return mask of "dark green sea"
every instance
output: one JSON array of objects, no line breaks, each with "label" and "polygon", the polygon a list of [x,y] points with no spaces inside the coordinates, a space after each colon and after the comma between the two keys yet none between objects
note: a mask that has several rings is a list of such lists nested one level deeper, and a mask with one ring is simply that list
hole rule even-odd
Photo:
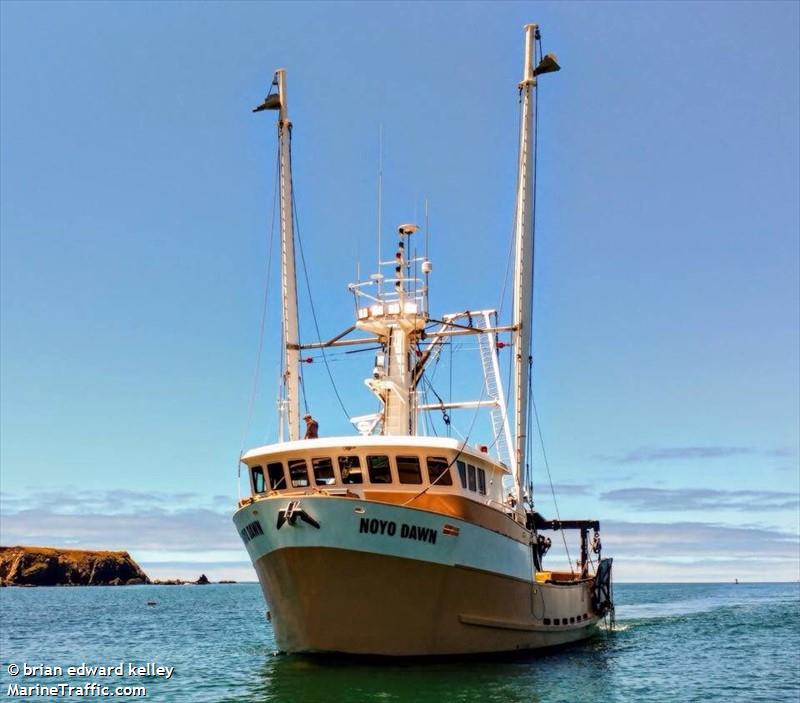
[{"label": "dark green sea", "polygon": [[[570,703],[712,701],[800,701],[800,584],[619,584],[615,587],[618,631],[546,656],[424,663],[360,664],[347,660],[317,660],[277,654],[258,585],[154,586],[64,588],[0,588],[0,700],[76,700],[79,696],[8,695],[9,686],[55,685],[62,682],[78,687],[89,681],[112,688],[126,685],[147,687],[147,700],[170,702],[286,702],[450,701]],[[82,664],[116,666],[124,663],[124,675],[68,676],[67,667]],[[9,667],[26,665],[63,666],[63,676],[10,676]],[[143,665],[149,662],[175,668],[172,677],[128,675],[128,664]],[[80,700],[110,700],[94,694]],[[123,695],[114,700],[143,700]]]}]

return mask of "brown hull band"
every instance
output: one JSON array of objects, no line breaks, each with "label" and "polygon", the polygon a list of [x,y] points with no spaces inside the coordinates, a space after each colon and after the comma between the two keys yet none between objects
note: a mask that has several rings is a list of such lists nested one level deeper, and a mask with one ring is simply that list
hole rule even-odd
[{"label": "brown hull band", "polygon": [[513,520],[510,516],[495,508],[458,495],[435,493],[418,494],[409,504],[409,497],[406,493],[384,491],[366,490],[364,494],[365,499],[378,502],[403,505],[412,508],[454,517],[493,531],[527,545],[531,538],[530,532]]},{"label": "brown hull band", "polygon": [[[326,548],[283,548],[261,557],[254,565],[271,611],[277,644],[284,652],[322,652],[381,656],[435,656],[517,651],[553,647],[591,637],[597,617],[591,613],[587,583],[568,587],[537,584],[482,571],[365,552]],[[560,626],[544,625],[555,617],[581,616],[589,612],[589,619],[576,624]]]}]

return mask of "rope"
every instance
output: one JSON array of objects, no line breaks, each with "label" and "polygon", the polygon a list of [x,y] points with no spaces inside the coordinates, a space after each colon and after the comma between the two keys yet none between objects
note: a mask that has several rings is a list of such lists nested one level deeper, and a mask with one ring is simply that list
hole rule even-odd
[{"label": "rope", "polygon": [[[495,315],[496,321],[502,314],[506,299],[506,293],[509,281],[514,250],[514,234],[516,217],[512,217],[512,221],[504,279],[497,312]],[[505,398],[506,406],[505,410],[507,419],[511,393],[513,370],[513,355],[509,355],[508,360],[508,367]],[[520,93],[518,123],[518,128],[521,134],[522,124],[522,114],[521,91]],[[502,429],[495,436],[488,448],[493,448],[499,439]],[[513,446],[508,448],[510,453],[514,453],[515,449]]]},{"label": "rope", "polygon": [[[451,339],[449,345],[449,365],[448,363],[449,371],[449,402],[452,403],[453,377],[453,356],[454,346]],[[451,427],[449,423],[446,428],[447,430],[447,436],[450,437],[451,435]]]},{"label": "rope", "polygon": [[[505,302],[506,293],[511,269],[511,263],[515,247],[515,238],[514,238],[516,222],[516,210],[512,219],[511,233],[509,239],[508,256],[507,254],[506,267],[502,291],[500,297],[500,302],[498,308],[498,317],[501,315]],[[520,98],[518,102],[518,126],[519,134],[522,135],[522,110],[521,89],[520,91]],[[519,172],[517,175],[517,193],[519,189]],[[534,184],[534,192],[535,190],[535,182]]]},{"label": "rope", "polygon": [[[557,518],[561,523],[560,512],[558,506],[550,469],[543,438],[537,409],[532,391],[531,392],[530,399],[533,409],[543,458],[546,469]],[[565,531],[562,527],[560,530],[564,544],[566,553],[570,564],[570,570],[574,575],[574,570],[567,543]]]},{"label": "rope", "polygon": [[[487,384],[483,382],[478,402],[479,404],[475,409],[469,426],[466,435],[462,437],[463,441],[453,460],[448,463],[447,469],[449,470],[462,454],[467,445],[480,411],[480,403],[483,399]],[[407,501],[401,505],[405,506],[408,505],[424,494],[434,485],[438,482],[440,476],[436,481],[432,482],[422,490]],[[447,416],[446,423],[448,431],[448,436],[450,436],[450,428],[455,429],[458,434],[462,434],[448,421],[450,416]],[[438,395],[431,385],[430,388],[443,405],[442,399]],[[451,367],[451,379],[452,377],[452,365]],[[443,475],[448,472],[442,472]]]},{"label": "rope", "polygon": [[[435,393],[436,393],[433,387],[433,380],[439,367],[439,363],[441,359],[441,347],[439,350],[433,352],[434,358],[433,371],[428,375],[426,366],[421,377],[421,381],[425,384]],[[434,436],[439,436],[434,422],[432,417],[429,418],[429,414],[425,413],[424,417],[426,418],[426,428],[427,426],[427,421],[430,420],[430,427],[433,432]],[[428,403],[427,389],[423,385],[423,391],[426,405]]]},{"label": "rope", "polygon": [[[284,396],[286,361],[285,354],[281,353],[279,356],[280,358],[277,388],[277,406],[279,414],[279,441],[283,441],[287,427],[285,425],[286,415],[283,404]],[[280,344],[279,349],[285,350],[285,332],[281,324],[280,337]]]},{"label": "rope", "polygon": [[307,397],[304,380],[304,373],[298,373],[299,378],[301,394],[304,408],[304,412],[307,416],[309,413],[308,399]]},{"label": "rope", "polygon": [[[300,233],[300,227],[294,190],[294,187],[292,190],[292,207],[296,225],[296,237],[301,255],[301,259],[311,311],[317,338],[321,339],[317,316],[313,300],[307,268]],[[328,376],[339,404],[349,423],[350,415],[342,399],[337,387],[328,363],[325,348],[321,347],[320,349]],[[291,133],[290,131],[289,144],[289,157],[290,167],[292,164],[292,148]],[[303,390],[304,399],[305,401],[305,393]],[[306,412],[308,412],[307,405]]]},{"label": "rope", "polygon": [[447,471],[442,472],[436,480],[432,482],[422,490],[401,505],[403,506],[407,506],[418,498],[423,495],[441,479],[444,475],[449,473],[449,470],[461,456],[468,442],[468,439],[472,431],[476,419],[478,415],[477,408],[476,411],[473,415],[472,421],[466,435],[453,460],[448,463],[447,467]]},{"label": "rope", "polygon": [[[526,438],[525,457],[526,459],[523,476],[523,490],[528,485],[531,480],[531,471],[530,464],[532,452],[532,441],[531,422],[532,416],[529,410],[526,420]],[[532,357],[528,356],[528,379],[527,398],[529,405],[532,395]]]}]

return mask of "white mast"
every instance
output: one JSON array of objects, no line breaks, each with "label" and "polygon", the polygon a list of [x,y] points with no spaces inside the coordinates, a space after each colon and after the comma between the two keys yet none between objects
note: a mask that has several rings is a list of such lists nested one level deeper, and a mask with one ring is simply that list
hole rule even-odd
[{"label": "white mast", "polygon": [[419,229],[415,224],[405,224],[398,228],[399,239],[395,259],[394,293],[390,296],[397,302],[391,303],[398,312],[387,326],[387,341],[388,349],[386,377],[384,383],[388,391],[385,396],[383,432],[386,435],[415,435],[416,414],[412,407],[412,390],[410,384],[410,375],[411,335],[416,331],[416,327],[406,314],[407,248],[410,248],[410,236]]},{"label": "white mast", "polygon": [[531,325],[533,286],[534,234],[533,188],[535,176],[535,107],[537,78],[538,74],[560,70],[555,57],[549,53],[534,70],[535,42],[538,37],[538,24],[529,24],[524,27],[525,33],[525,49],[523,78],[519,85],[522,102],[522,115],[518,167],[518,187],[516,201],[515,234],[515,262],[513,316],[513,323],[517,331],[516,337],[514,373],[515,417],[515,466],[518,501],[522,502],[527,433],[528,405],[528,388],[530,375],[532,330]]},{"label": "white mast", "polygon": [[299,332],[293,228],[293,205],[290,145],[292,124],[288,117],[286,81],[286,69],[277,69],[272,85],[278,88],[277,95],[268,95],[263,104],[252,111],[256,112],[263,110],[279,110],[278,128],[279,152],[281,251],[282,317],[284,348],[284,380],[285,397],[282,403],[282,419],[284,412],[290,441],[300,438],[299,397]]},{"label": "white mast", "polygon": [[[421,280],[409,273],[411,266],[419,262],[417,258],[408,256],[411,236],[420,229],[416,224],[409,223],[398,226],[398,244],[394,259],[379,262],[381,266],[394,266],[394,276],[388,279],[379,273],[372,275],[368,281],[350,285],[350,290],[355,294],[358,318],[356,328],[370,332],[378,337],[369,341],[381,343],[382,349],[377,355],[372,377],[365,379],[365,383],[379,399],[383,407],[376,415],[351,418],[354,424],[372,422],[369,432],[379,425],[381,434],[393,436],[415,435],[417,426],[417,399],[416,384],[420,367],[412,361],[418,358],[413,353],[414,344],[423,337],[428,318],[426,309],[427,299],[426,289]],[[424,260],[423,270],[426,274],[431,272],[430,262]],[[375,292],[367,292],[374,287]]]}]

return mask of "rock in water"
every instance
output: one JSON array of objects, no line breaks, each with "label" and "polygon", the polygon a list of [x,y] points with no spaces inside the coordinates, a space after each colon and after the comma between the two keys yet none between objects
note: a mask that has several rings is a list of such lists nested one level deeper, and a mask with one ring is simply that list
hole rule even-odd
[{"label": "rock in water", "polygon": [[15,547],[0,547],[0,580],[5,585],[28,585],[43,586],[66,585],[113,585],[131,583],[150,583],[150,579],[127,552],[78,550],[42,547],[13,546]]},{"label": "rock in water", "polygon": [[201,575],[195,583],[197,585],[206,585],[210,583],[209,579],[207,578],[205,574],[201,574]]}]

